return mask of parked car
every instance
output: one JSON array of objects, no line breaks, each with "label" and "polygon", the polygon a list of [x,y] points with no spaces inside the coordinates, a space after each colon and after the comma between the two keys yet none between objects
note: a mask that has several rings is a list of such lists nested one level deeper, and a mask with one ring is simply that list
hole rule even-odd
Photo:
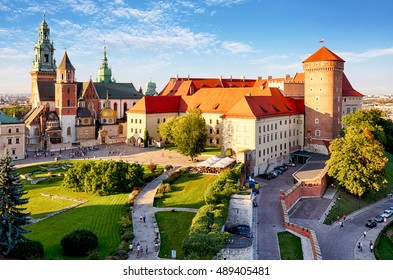
[{"label": "parked car", "polygon": [[293,167],[297,166],[296,165],[295,163],[291,162],[287,163],[286,165]]},{"label": "parked car", "polygon": [[263,179],[270,180],[274,178],[275,176],[273,174],[269,173],[263,173],[265,174],[261,174],[257,176]]},{"label": "parked car", "polygon": [[284,170],[284,171],[288,170],[288,166],[285,164],[284,164],[278,167],[285,169]]},{"label": "parked car", "polygon": [[246,225],[239,225],[232,227],[226,230],[230,233],[243,236],[250,238],[252,237],[251,229],[250,226]]},{"label": "parked car", "polygon": [[366,227],[373,228],[377,226],[377,224],[375,220],[371,220],[371,219],[367,221],[366,226]]},{"label": "parked car", "polygon": [[271,176],[271,180],[272,179],[276,178],[279,174],[280,173],[276,172],[271,171],[269,174]]},{"label": "parked car", "polygon": [[377,215],[374,219],[376,222],[381,223],[384,221],[383,217],[381,215]]},{"label": "parked car", "polygon": [[388,210],[392,210],[393,212],[393,206],[388,208],[390,209]]},{"label": "parked car", "polygon": [[283,172],[283,171],[279,169],[275,169],[271,171],[277,174],[277,176],[282,174]]},{"label": "parked car", "polygon": [[388,209],[389,210],[384,210],[382,214],[380,215],[383,217],[388,218],[392,216],[393,212],[392,210]]}]

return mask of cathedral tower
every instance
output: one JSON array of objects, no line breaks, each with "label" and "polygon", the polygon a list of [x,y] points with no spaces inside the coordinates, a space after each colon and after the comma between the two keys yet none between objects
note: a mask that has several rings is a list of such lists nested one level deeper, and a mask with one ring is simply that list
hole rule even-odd
[{"label": "cathedral tower", "polygon": [[325,47],[323,47],[303,61],[303,67],[305,74],[305,129],[305,150],[324,154],[328,154],[328,149],[329,143],[340,135],[342,111],[342,88],[344,64],[345,61]]},{"label": "cathedral tower", "polygon": [[75,69],[71,63],[68,56],[66,51],[61,62],[57,69],[57,75],[55,87],[55,104],[56,112],[60,119],[60,125],[62,128],[62,143],[71,143],[75,142],[75,137],[76,133],[75,130],[77,110],[77,85],[75,77]]},{"label": "cathedral tower", "polygon": [[96,80],[96,82],[103,83],[114,83],[116,82],[114,78],[112,78],[112,73],[111,69],[108,65],[108,60],[106,54],[106,47],[104,47],[104,51],[103,55],[102,62],[100,69],[98,70],[98,74]]},{"label": "cathedral tower", "polygon": [[37,85],[39,81],[49,81],[56,82],[56,61],[54,57],[54,50],[55,50],[53,42],[50,41],[50,29],[45,19],[45,14],[43,19],[38,29],[38,40],[34,46],[34,57],[32,61],[31,75],[32,89],[32,98],[31,100],[33,108],[38,107],[40,102],[38,94],[38,85]]}]

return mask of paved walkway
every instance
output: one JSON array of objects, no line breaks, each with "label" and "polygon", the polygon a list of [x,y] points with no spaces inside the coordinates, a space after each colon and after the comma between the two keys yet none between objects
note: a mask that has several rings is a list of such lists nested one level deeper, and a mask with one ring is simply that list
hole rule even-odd
[{"label": "paved walkway", "polygon": [[[142,256],[138,256],[134,249],[133,253],[129,254],[129,260],[151,260],[158,259],[158,252],[154,250],[156,238],[160,239],[157,223],[156,222],[154,213],[160,211],[170,211],[174,210],[178,211],[197,212],[199,209],[183,208],[159,208],[153,207],[154,198],[158,185],[170,175],[169,172],[161,175],[145,187],[138,195],[134,202],[133,212],[132,214],[133,218],[134,240],[134,244],[140,243],[143,249],[143,253]],[[146,245],[148,249],[148,253],[146,255]],[[143,219],[144,215],[146,219]]]}]

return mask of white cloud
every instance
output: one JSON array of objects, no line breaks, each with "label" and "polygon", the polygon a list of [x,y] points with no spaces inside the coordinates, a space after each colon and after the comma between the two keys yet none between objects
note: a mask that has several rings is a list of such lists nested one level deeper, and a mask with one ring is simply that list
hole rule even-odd
[{"label": "white cloud", "polygon": [[233,54],[250,52],[254,52],[254,51],[251,46],[248,45],[240,42],[238,42],[226,41],[222,43],[222,47]]},{"label": "white cloud", "polygon": [[363,61],[367,59],[373,58],[393,55],[393,47],[389,47],[391,48],[377,49],[371,50],[359,53],[350,52],[346,52],[336,53],[340,56],[344,58],[344,56],[346,61],[356,62]]},{"label": "white cloud", "polygon": [[95,13],[101,12],[101,9],[97,7],[94,1],[90,0],[68,0],[64,1],[65,4],[69,4],[73,10],[73,12],[80,13],[88,15],[97,14]]},{"label": "white cloud", "polygon": [[205,3],[209,6],[219,6],[230,7],[236,5],[244,4],[245,3],[249,1],[247,0],[206,0]]}]

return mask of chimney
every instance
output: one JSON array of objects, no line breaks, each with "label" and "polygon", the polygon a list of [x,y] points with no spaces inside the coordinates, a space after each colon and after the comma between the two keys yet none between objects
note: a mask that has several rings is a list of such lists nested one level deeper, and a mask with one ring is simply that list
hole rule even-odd
[{"label": "chimney", "polygon": [[262,80],[262,76],[257,76],[257,81]]},{"label": "chimney", "polygon": [[190,80],[190,75],[187,75],[187,79]]},{"label": "chimney", "polygon": [[290,74],[286,74],[285,78],[288,79],[290,78]]},{"label": "chimney", "polygon": [[242,76],[241,78],[243,81],[244,83],[245,79],[245,76]]},{"label": "chimney", "polygon": [[231,75],[228,77],[231,82],[232,80],[232,76]]},{"label": "chimney", "polygon": [[271,80],[272,78],[272,76],[268,76],[268,78],[266,79]]}]

